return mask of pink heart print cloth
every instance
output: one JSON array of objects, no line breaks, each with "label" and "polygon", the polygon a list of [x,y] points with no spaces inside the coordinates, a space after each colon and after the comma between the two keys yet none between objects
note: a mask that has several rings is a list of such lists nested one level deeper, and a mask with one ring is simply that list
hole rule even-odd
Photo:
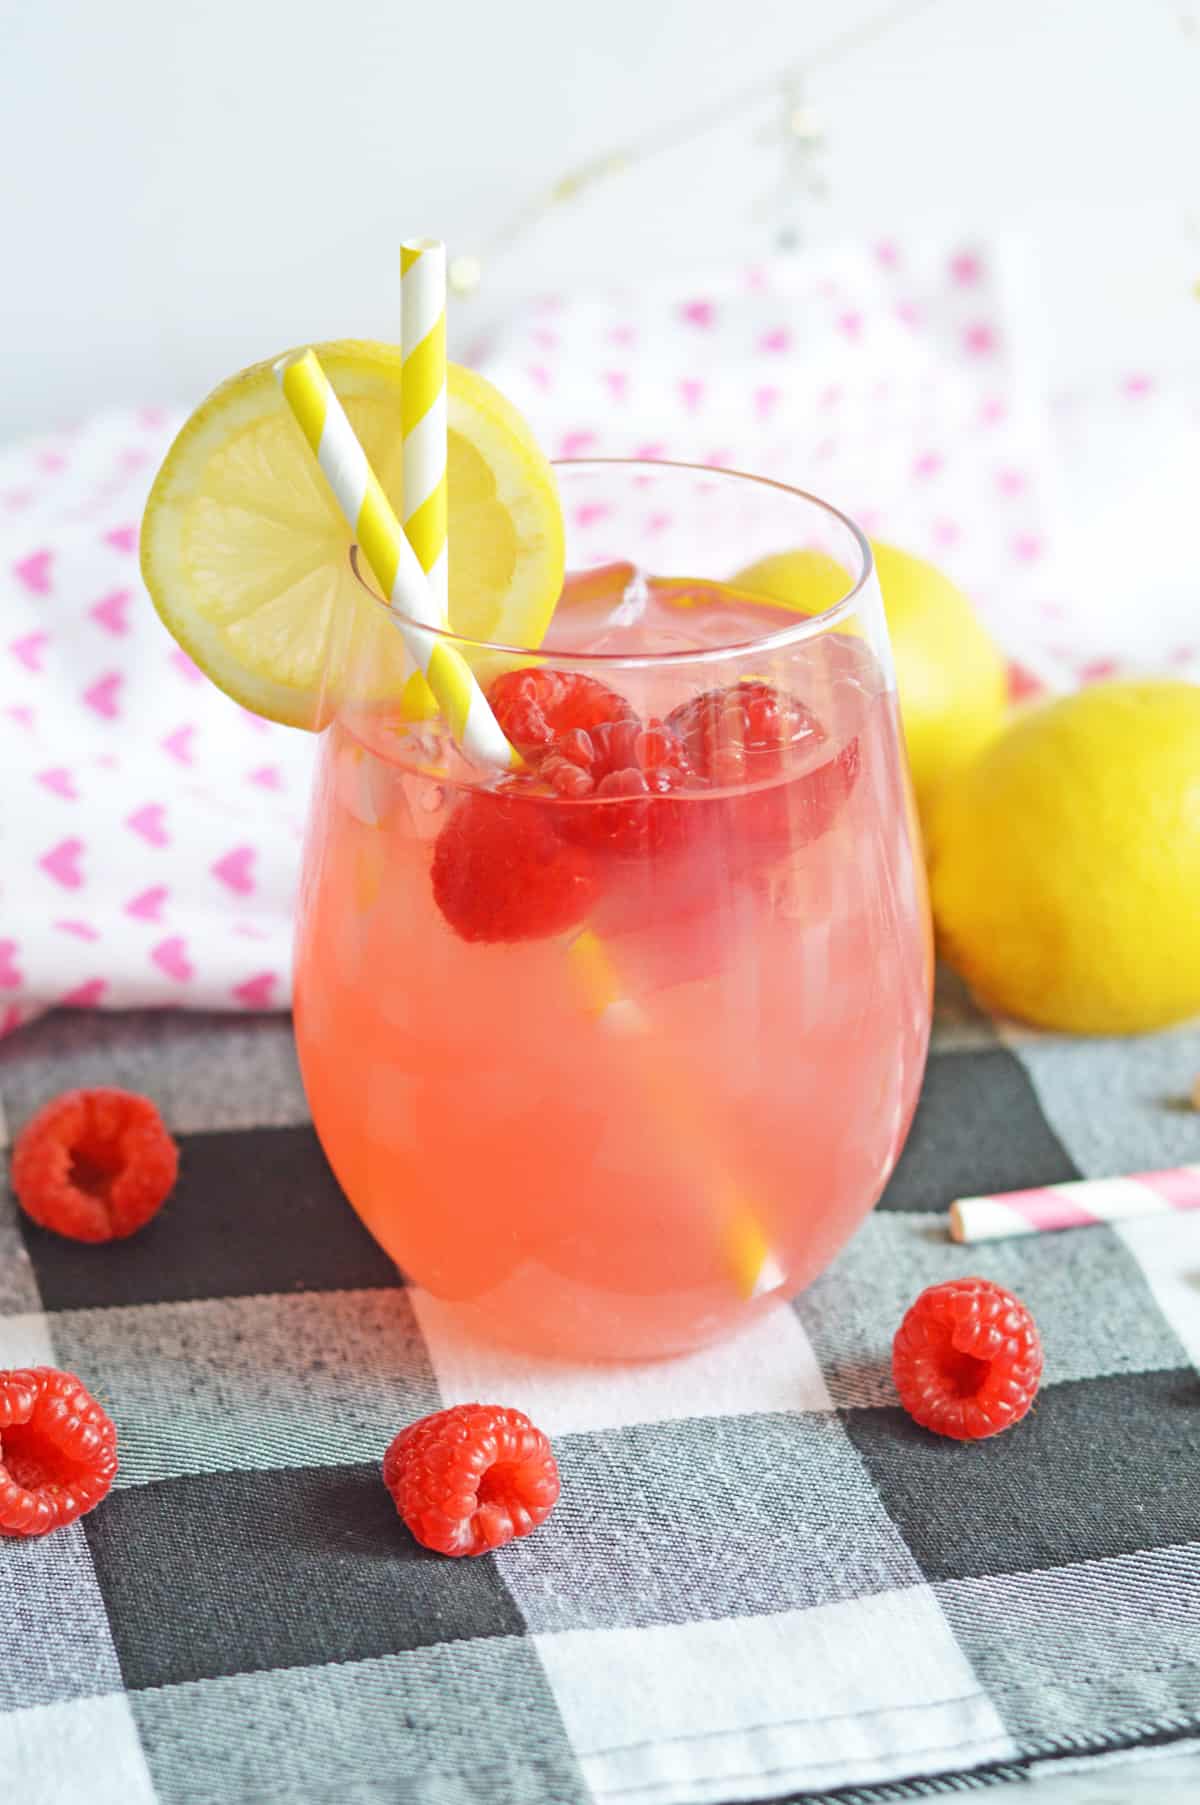
[{"label": "pink heart print cloth", "polygon": [[[1095,394],[1051,399],[1029,350],[1019,270],[987,247],[883,243],[773,261],[708,280],[647,282],[626,294],[542,297],[478,347],[476,360],[526,413],[552,456],[631,455],[684,458],[760,472],[828,496],[874,533],[936,560],[971,593],[1010,654],[1052,687],[1065,688],[1124,667],[1200,672],[1196,599],[1154,552],[1175,538],[1156,529],[1153,509],[1195,463],[1197,406],[1141,369],[1115,375]],[[162,1005],[224,1010],[284,1009],[290,1000],[291,920],[314,741],[246,714],[208,683],[162,629],[139,581],[137,526],[151,478],[181,420],[145,407],[102,415],[0,455],[0,1034],[56,1004],[111,1008]],[[1073,451],[1075,468],[1101,473],[1073,507],[1063,497]],[[1124,560],[1125,588],[1104,602],[1101,591]],[[1141,484],[1115,486],[1114,471],[1141,470]],[[1139,580],[1138,608],[1128,608],[1128,582]]]},{"label": "pink heart print cloth", "polygon": [[311,754],[308,738],[265,723],[237,707],[208,683],[162,628],[140,583],[137,525],[150,481],[179,423],[155,409],[102,416],[0,457],[0,748],[5,787],[0,837],[0,1034],[54,1004],[112,1008],[176,1004],[205,1009],[267,1009],[287,1006],[289,991],[290,917]]}]

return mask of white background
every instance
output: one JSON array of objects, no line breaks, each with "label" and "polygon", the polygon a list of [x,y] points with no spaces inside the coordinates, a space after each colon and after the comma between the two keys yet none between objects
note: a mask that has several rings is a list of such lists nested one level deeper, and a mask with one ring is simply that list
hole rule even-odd
[{"label": "white background", "polygon": [[[396,333],[396,241],[409,232],[435,232],[469,252],[507,215],[574,165],[773,75],[889,6],[882,0],[432,0],[203,0],[1,0],[0,161],[5,198],[0,439],[65,422],[108,402],[191,402],[230,370],[301,339]],[[1118,368],[1200,362],[1200,49],[1192,0],[926,0],[875,42],[813,72],[808,99],[827,126],[829,199],[806,213],[816,238],[939,227],[1024,233],[1034,250],[1038,300],[1050,320],[1054,378],[1069,382]],[[779,155],[761,136],[780,111],[769,99],[694,144],[609,183],[541,225],[519,253],[494,261],[481,294],[457,315],[459,349],[514,292],[592,278],[636,282],[639,272],[693,268],[770,247]]]}]

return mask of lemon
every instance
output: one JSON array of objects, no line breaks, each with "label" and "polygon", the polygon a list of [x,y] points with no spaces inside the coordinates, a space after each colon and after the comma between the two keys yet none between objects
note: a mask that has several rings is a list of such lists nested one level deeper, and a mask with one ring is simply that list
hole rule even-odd
[{"label": "lemon", "polygon": [[873,549],[891,639],[909,759],[919,806],[926,813],[934,791],[950,772],[967,763],[1000,730],[1006,713],[1008,696],[1006,661],[962,592],[931,564],[885,543],[876,543]]},{"label": "lemon", "polygon": [[934,806],[929,844],[932,897],[942,950],[987,1005],[1042,1026],[1087,1034],[1149,1031],[1200,1012],[1200,687],[1170,680],[1102,684],[1026,713],[967,768],[948,780]]},{"label": "lemon", "polygon": [[[931,564],[885,543],[874,543],[873,550],[887,619],[914,786],[923,817],[938,785],[948,773],[969,760],[1001,728],[1007,705],[1006,663],[964,594]],[[773,555],[747,567],[732,579],[734,584],[807,614],[831,607],[851,586],[845,567],[824,553],[808,550]]]},{"label": "lemon", "polygon": [[807,548],[769,555],[745,567],[730,579],[730,587],[746,591],[768,602],[808,616],[830,608],[851,590],[852,582],[847,569],[831,556]]},{"label": "lemon", "polygon": [[[349,562],[350,533],[278,388],[270,359],[227,379],[191,416],[172,445],[151,489],[142,526],[141,559],[145,584],[166,627],[210,678],[243,706],[270,719],[312,729],[324,725],[344,695],[365,701],[396,700],[405,688],[407,668],[400,635],[355,581]],[[553,474],[521,416],[493,386],[474,373],[451,364],[447,384],[450,625],[467,639],[533,646],[540,643],[560,592],[564,565],[563,523]],[[397,513],[402,509],[399,350],[362,340],[319,345],[316,351]]]}]

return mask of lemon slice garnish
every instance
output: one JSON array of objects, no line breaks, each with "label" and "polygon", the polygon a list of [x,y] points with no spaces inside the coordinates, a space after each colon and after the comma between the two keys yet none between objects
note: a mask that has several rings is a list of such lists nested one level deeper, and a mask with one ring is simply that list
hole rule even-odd
[{"label": "lemon slice garnish", "polygon": [[[351,535],[281,395],[269,359],[227,380],[188,418],[155,479],[141,527],[141,563],[146,586],[164,624],[202,670],[241,705],[269,719],[306,728],[321,728],[345,699],[367,704],[401,701],[409,674],[399,633],[356,582],[349,560]],[[539,645],[561,592],[564,558],[563,522],[553,474],[522,417],[492,385],[472,371],[448,366],[449,624],[467,639],[531,647]],[[399,350],[369,341],[338,341],[315,349],[398,515],[403,510]]]}]

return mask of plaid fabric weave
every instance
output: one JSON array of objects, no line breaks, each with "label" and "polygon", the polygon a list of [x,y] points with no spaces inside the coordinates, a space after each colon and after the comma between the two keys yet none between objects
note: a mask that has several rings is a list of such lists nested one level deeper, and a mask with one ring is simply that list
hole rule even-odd
[{"label": "plaid fabric weave", "polygon": [[[44,1098],[71,1083],[123,1083],[155,1095],[183,1145],[181,1185],[165,1214],[138,1239],[104,1248],[77,1247],[38,1231],[0,1199],[0,1366],[44,1362],[77,1370],[118,1420],[123,1465],[114,1494],[81,1524],[38,1543],[0,1542],[0,1772],[23,1805],[257,1805],[261,1801],[358,1805],[693,1805],[784,1799],[879,1801],[1019,1776],[1037,1762],[1195,1737],[1200,1716],[1200,1216],[1168,1218],[963,1250],[948,1243],[942,1211],[955,1195],[1200,1159],[1200,1120],[1180,1103],[1200,1065],[1200,1030],[1125,1043],[1008,1037],[953,998],[944,1005],[914,1133],[883,1202],[828,1275],[733,1344],[651,1367],[562,1368],[471,1344],[435,1299],[405,1285],[341,1199],[309,1125],[285,1022],[162,1016],[50,1017],[0,1049],[0,1089],[11,1134]],[[402,1421],[475,1395],[521,1405],[554,1439],[565,1483],[561,1506],[535,1538],[474,1562],[427,1555],[404,1534],[377,1474],[381,1450]],[[896,1404],[887,1353],[901,1311],[923,1285],[973,1269],[1001,1281],[1030,1304],[1046,1342],[1047,1379],[1034,1414],[1014,1434],[966,1447],[918,1431]]]}]

